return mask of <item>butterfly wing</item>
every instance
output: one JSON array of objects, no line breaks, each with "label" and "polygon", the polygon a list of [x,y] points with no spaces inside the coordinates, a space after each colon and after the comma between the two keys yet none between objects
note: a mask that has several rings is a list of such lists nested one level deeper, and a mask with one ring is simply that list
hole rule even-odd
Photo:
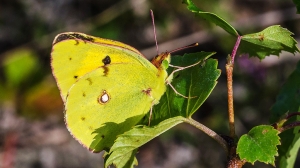
[{"label": "butterfly wing", "polygon": [[87,73],[95,69],[108,63],[105,59],[108,55],[112,63],[118,63],[139,62],[151,70],[155,70],[155,68],[149,61],[145,59],[141,53],[132,47],[123,43],[107,39],[98,38],[81,33],[68,32],[57,35],[53,42],[53,46],[51,56],[51,65],[54,77],[56,78],[57,83],[60,90],[62,99],[65,103],[68,91],[73,84],[81,77]]},{"label": "butterfly wing", "polygon": [[68,129],[71,133],[80,143],[94,152],[98,152],[104,149],[109,149],[118,135],[128,130],[138,123],[142,118],[150,109],[153,103],[158,103],[158,101],[165,91],[166,88],[164,79],[158,78],[157,75],[157,71],[151,71],[146,67],[137,62],[133,62],[129,63],[114,63],[103,66],[81,77],[71,88],[68,93],[66,105],[65,119]]},{"label": "butterfly wing", "polygon": [[[65,104],[65,120],[70,133],[82,144],[86,147],[95,152],[110,148],[117,135],[118,135],[128,130],[137,123],[148,112],[152,105],[157,104],[160,98],[166,89],[165,82],[167,75],[166,70],[154,65],[142,56],[142,54],[132,47],[120,42],[95,37],[79,33],[68,32],[60,34],[54,39],[51,57],[51,67],[61,93],[61,96]],[[161,61],[156,62],[159,66]]]}]

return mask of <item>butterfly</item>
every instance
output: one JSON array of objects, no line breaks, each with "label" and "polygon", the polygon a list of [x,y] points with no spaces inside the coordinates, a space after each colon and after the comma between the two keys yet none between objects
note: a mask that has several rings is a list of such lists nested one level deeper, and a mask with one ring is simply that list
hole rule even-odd
[{"label": "butterfly", "polygon": [[153,105],[158,104],[161,97],[166,92],[166,85],[171,82],[172,76],[168,76],[167,70],[170,60],[170,52],[166,52],[157,56],[150,62],[136,49],[121,42],[95,37],[81,33],[71,32],[65,32],[57,35],[54,40],[51,55],[51,61],[52,73],[55,78],[60,91],[61,97],[65,106],[64,116],[67,127],[72,136],[80,142],[84,146],[93,152],[99,152],[103,150],[109,150],[117,136],[128,130],[138,123],[149,111]]}]

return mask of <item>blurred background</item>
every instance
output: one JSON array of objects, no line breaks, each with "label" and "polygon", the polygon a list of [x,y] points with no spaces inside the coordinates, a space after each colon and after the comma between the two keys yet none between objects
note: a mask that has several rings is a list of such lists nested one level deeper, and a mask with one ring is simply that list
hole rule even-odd
[{"label": "blurred background", "polygon": [[[60,168],[103,167],[102,153],[98,154],[91,153],[71,137],[65,126],[63,116],[63,103],[54,79],[51,73],[50,56],[53,38],[59,33],[69,31],[80,32],[100,37],[121,41],[138,49],[149,59],[157,54],[153,33],[153,26],[149,11],[154,10],[157,37],[160,52],[169,51],[196,42],[201,44],[189,51],[185,50],[175,54],[182,54],[186,52],[209,51],[218,52],[212,57],[219,60],[219,68],[223,71],[214,91],[193,118],[221,134],[228,134],[226,77],[224,69],[227,55],[230,54],[236,39],[224,31],[189,12],[180,0],[167,1],[161,0],[117,0],[113,1],[87,0],[0,0],[0,167],[11,168]],[[234,74],[234,88],[236,120],[236,131],[239,137],[246,133],[254,126],[264,124],[269,124],[268,119],[270,115],[269,109],[275,101],[280,88],[289,75],[295,68],[300,55],[283,52],[280,57],[271,56],[261,61],[257,58],[237,57]],[[209,137],[198,130],[186,124],[181,124],[141,147],[137,156],[139,163],[138,167],[161,168],[175,168],[224,167],[226,160],[226,156],[221,146]],[[296,13],[296,9],[291,0],[284,1],[278,0],[240,0],[214,1],[194,0],[195,4],[203,10],[216,13],[228,21],[243,34],[254,33],[260,31],[269,26],[277,24],[287,28],[295,34],[294,38],[300,42],[300,18]],[[248,164],[244,167],[260,167],[265,168],[273,166],[257,163],[253,166]],[[295,167],[300,166],[300,160],[299,155]]]}]

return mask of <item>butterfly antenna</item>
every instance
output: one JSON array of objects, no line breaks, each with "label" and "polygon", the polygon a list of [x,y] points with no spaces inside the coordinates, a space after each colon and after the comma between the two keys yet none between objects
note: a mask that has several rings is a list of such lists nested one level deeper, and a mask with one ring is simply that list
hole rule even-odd
[{"label": "butterfly antenna", "polygon": [[157,55],[159,55],[158,45],[157,40],[156,33],[155,24],[153,11],[150,9],[150,10],[152,21],[153,26],[154,36],[156,44]]},{"label": "butterfly antenna", "polygon": [[195,43],[182,47],[178,48],[171,51],[168,53],[172,53],[182,50],[189,48],[198,46],[200,44],[196,43]]}]

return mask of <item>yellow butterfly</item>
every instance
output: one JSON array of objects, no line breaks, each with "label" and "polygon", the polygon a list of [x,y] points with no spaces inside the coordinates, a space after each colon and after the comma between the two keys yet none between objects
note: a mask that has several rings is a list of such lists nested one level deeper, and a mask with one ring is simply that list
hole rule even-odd
[{"label": "yellow butterfly", "polygon": [[94,152],[99,152],[102,150],[109,150],[117,136],[128,130],[139,122],[149,111],[153,105],[157,104],[166,90],[166,84],[170,82],[173,77],[168,77],[167,68],[170,61],[170,52],[160,54],[150,62],[136,49],[128,45],[116,41],[90,36],[82,33],[68,32],[57,35],[54,40],[51,56],[51,65],[53,74],[60,90],[61,96],[65,105],[65,121],[68,129],[75,139],[77,139],[80,143]]}]

